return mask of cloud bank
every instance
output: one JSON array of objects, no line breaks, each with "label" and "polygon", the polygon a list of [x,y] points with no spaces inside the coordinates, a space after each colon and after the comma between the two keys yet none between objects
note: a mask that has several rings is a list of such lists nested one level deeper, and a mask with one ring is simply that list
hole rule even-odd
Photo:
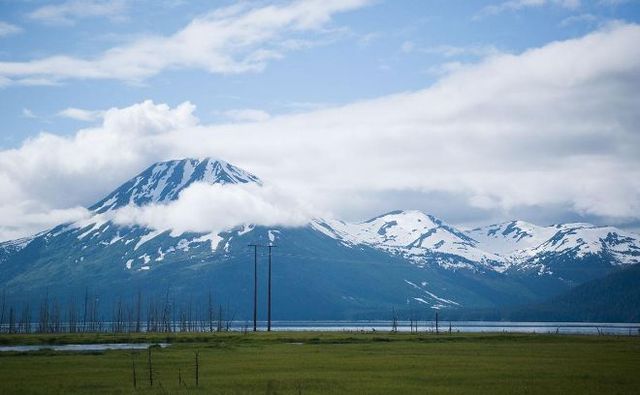
[{"label": "cloud bank", "polygon": [[312,210],[296,201],[290,196],[269,186],[262,186],[249,184],[233,185],[213,185],[197,183],[190,186],[180,194],[179,199],[168,204],[155,204],[142,207],[127,206],[109,215],[116,223],[124,225],[140,225],[161,231],[171,230],[173,235],[177,236],[185,232],[218,233],[242,224],[251,224],[265,226],[302,226],[315,216]]},{"label": "cloud bank", "polygon": [[[640,25],[613,24],[580,38],[553,43],[518,54],[500,54],[448,74],[429,88],[294,115],[276,116],[260,121],[203,126],[194,115],[195,107],[187,102],[174,108],[148,101],[125,108],[106,110],[102,125],[80,130],[70,138],[45,133],[24,143],[20,148],[0,152],[0,237],[6,238],[35,231],[39,225],[22,217],[41,218],[40,228],[51,224],[49,213],[82,216],[76,209],[91,204],[151,163],[172,158],[212,156],[227,160],[261,177],[267,184],[279,185],[298,201],[308,202],[319,209],[344,217],[375,214],[375,198],[395,191],[452,196],[463,207],[497,211],[507,215],[519,206],[538,211],[560,206],[575,213],[623,221],[640,220],[640,109]],[[135,215],[142,221],[150,221],[144,212]],[[407,208],[399,198],[396,208]],[[175,219],[167,213],[165,220]]]}]

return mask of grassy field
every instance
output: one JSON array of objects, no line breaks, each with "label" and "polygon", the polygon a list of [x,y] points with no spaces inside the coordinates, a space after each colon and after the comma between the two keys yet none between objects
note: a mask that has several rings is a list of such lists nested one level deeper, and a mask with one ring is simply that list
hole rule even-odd
[{"label": "grassy field", "polygon": [[[140,335],[129,336],[95,335],[44,335],[0,336],[0,344],[140,342],[171,342],[170,348],[152,350],[154,384],[150,386],[146,351],[109,351],[101,353],[69,353],[46,351],[26,353],[0,353],[0,394],[35,393],[226,393],[233,394],[252,393],[311,394],[315,393],[430,394],[485,393],[601,394],[638,393],[640,386],[640,337],[492,334],[443,334],[277,333],[229,334]],[[195,386],[195,354],[198,350],[200,363],[199,386]],[[132,361],[136,364],[137,388],[133,388]]]}]

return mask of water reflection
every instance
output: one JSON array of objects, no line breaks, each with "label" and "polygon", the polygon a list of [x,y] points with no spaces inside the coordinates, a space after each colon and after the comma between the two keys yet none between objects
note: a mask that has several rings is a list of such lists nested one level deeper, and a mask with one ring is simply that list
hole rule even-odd
[{"label": "water reflection", "polygon": [[[46,350],[73,352],[91,352],[111,350],[145,350],[151,346],[156,344],[144,343],[127,344],[125,343],[118,343],[114,344],[78,344],[56,345],[29,345],[7,346],[0,346],[0,352],[26,352]],[[164,348],[169,345],[165,343],[161,343],[156,345]]]}]

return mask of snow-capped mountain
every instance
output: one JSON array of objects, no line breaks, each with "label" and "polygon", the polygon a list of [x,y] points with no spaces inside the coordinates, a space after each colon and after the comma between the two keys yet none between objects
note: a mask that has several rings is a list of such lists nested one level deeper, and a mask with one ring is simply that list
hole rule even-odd
[{"label": "snow-capped mountain", "polygon": [[247,311],[251,297],[251,270],[246,270],[254,257],[247,244],[276,244],[275,282],[288,285],[274,294],[282,314],[279,319],[378,317],[395,306],[442,309],[446,308],[493,307],[541,300],[582,282],[606,275],[618,266],[640,263],[640,242],[638,236],[612,227],[601,227],[585,224],[565,224],[542,227],[520,221],[493,225],[464,232],[433,216],[414,210],[391,212],[361,223],[351,223],[330,219],[317,219],[298,227],[267,227],[243,224],[216,234],[188,232],[180,234],[139,226],[124,226],[109,220],[116,210],[132,205],[165,204],[177,199],[182,191],[197,182],[212,184],[262,184],[258,177],[226,162],[212,159],[185,159],[154,164],[92,206],[94,217],[72,224],[63,224],[29,238],[0,244],[0,286],[16,298],[31,298],[31,304],[42,294],[66,298],[91,287],[107,301],[141,290],[152,293],[172,291],[177,299],[200,295],[213,289],[218,298],[237,304],[238,311]]},{"label": "snow-capped mountain", "polygon": [[609,226],[598,226],[582,223],[557,224],[545,227],[538,226],[522,221],[514,221],[471,230],[465,233],[470,237],[478,241],[478,247],[483,249],[492,251],[502,256],[512,270],[529,271],[534,270],[541,274],[553,274],[554,266],[561,261],[564,265],[569,261],[576,263],[582,260],[597,258],[611,266],[634,264],[640,263],[640,239],[637,235]]},{"label": "snow-capped mountain", "polygon": [[175,160],[157,163],[151,166],[141,173],[118,188],[99,202],[89,208],[96,213],[102,213],[132,204],[140,206],[151,203],[162,203],[177,199],[180,192],[196,182],[202,182],[210,184],[225,184],[262,183],[257,177],[224,161],[207,158],[202,160],[194,159]]},{"label": "snow-capped mountain", "polygon": [[552,229],[555,233],[547,240],[530,250],[532,255],[551,254],[571,254],[579,259],[590,255],[608,254],[613,258],[612,263],[617,265],[632,264],[640,263],[640,245],[637,235],[609,226],[595,226],[590,224],[576,223],[553,225],[546,229]]},{"label": "snow-capped mountain", "polygon": [[480,250],[477,246],[477,242],[465,234],[435,217],[415,210],[395,211],[371,219],[365,222],[353,224],[335,220],[319,222],[313,225],[349,245],[365,245],[391,253],[399,255],[421,266],[434,263],[444,268],[462,268],[478,270],[493,270],[501,266],[504,262],[504,258],[491,252]]},{"label": "snow-capped mountain", "polygon": [[551,238],[556,232],[552,229],[535,225],[524,221],[513,221],[503,223],[490,225],[485,227],[478,228],[465,232],[467,236],[478,242],[478,246],[485,250],[491,251],[504,257],[508,257],[518,250],[524,250],[536,247]]},{"label": "snow-capped mountain", "polygon": [[434,264],[447,269],[493,270],[498,272],[515,271],[535,272],[540,275],[553,275],[554,264],[562,259],[565,264],[568,258],[574,262],[596,257],[610,266],[640,263],[640,242],[638,236],[613,227],[600,227],[588,224],[563,224],[544,227],[521,221],[515,221],[492,225],[463,232],[435,217],[415,210],[390,212],[361,223],[349,223],[337,220],[317,221],[312,226],[349,246],[365,245],[403,257],[420,266]]}]

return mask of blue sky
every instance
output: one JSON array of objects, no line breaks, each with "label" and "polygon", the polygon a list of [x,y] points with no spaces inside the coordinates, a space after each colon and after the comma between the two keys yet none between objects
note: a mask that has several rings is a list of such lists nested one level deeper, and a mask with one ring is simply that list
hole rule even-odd
[{"label": "blue sky", "polygon": [[[219,74],[191,68],[164,71],[140,82],[86,79],[61,81],[55,86],[30,86],[10,85],[0,89],[0,116],[3,120],[0,148],[17,147],[25,139],[43,131],[64,134],[74,133],[82,123],[57,115],[68,107],[96,110],[124,106],[150,98],[173,106],[188,99],[198,105],[197,117],[206,122],[220,121],[225,111],[248,108],[261,110],[274,114],[305,110],[313,107],[348,103],[357,100],[423,88],[433,83],[438,77],[438,68],[447,63],[473,62],[492,50],[515,53],[553,41],[581,36],[609,20],[639,21],[640,3],[633,1],[584,1],[580,2],[540,1],[546,4],[517,7],[487,13],[488,7],[502,4],[495,1],[407,1],[376,1],[357,10],[336,15],[323,32],[304,33],[298,38],[315,42],[310,48],[290,51],[283,58],[268,62],[263,71],[234,74]],[[170,35],[183,28],[193,19],[214,9],[231,5],[229,1],[136,1],[102,2],[119,5],[103,15],[83,15],[82,11],[64,17],[34,18],[33,13],[49,5],[61,5],[65,2],[23,1],[0,1],[0,21],[17,27],[21,31],[1,37],[0,60],[10,62],[31,60],[59,54],[81,57],[92,57],[110,48],[147,35]]]},{"label": "blue sky", "polygon": [[[588,221],[638,229],[640,201],[637,117],[632,110],[639,96],[638,45],[634,45],[640,16],[640,1],[598,0],[423,1],[419,0],[184,1],[118,0],[16,1],[0,0],[0,186],[6,192],[0,201],[0,238],[18,237],[64,220],[77,219],[80,207],[87,206],[151,162],[188,156],[218,156],[251,170],[317,207],[319,213],[357,220],[398,208],[421,209],[463,226],[520,218],[543,224],[567,221]],[[94,136],[102,151],[83,145]]]}]

